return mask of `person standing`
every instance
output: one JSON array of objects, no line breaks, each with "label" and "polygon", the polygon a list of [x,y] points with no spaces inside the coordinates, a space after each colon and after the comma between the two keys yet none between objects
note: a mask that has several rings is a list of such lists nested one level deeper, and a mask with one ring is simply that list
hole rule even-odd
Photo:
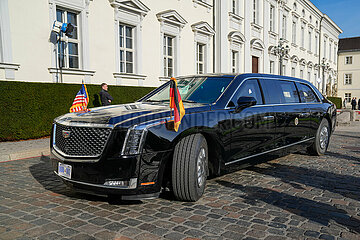
[{"label": "person standing", "polygon": [[355,97],[354,96],[351,102],[352,108],[352,110],[356,110],[356,104],[357,102]]},{"label": "person standing", "polygon": [[358,110],[360,110],[360,99],[359,97],[358,104]]},{"label": "person standing", "polygon": [[102,83],[101,86],[102,89],[101,90],[99,94],[100,96],[102,106],[106,106],[110,105],[113,100],[113,98],[108,92],[108,85],[106,83]]},{"label": "person standing", "polygon": [[346,98],[344,98],[343,103],[343,108],[346,109],[346,106],[347,102]]}]

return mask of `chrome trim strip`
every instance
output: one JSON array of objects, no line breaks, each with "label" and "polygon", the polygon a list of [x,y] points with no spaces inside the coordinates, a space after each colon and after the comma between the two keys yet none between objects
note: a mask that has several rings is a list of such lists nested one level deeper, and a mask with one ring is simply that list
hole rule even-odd
[{"label": "chrome trim strip", "polygon": [[[58,158],[62,160],[64,160],[71,162],[97,162],[101,159],[100,158],[96,158],[96,159],[86,156],[62,156],[61,153],[63,153],[59,150],[54,146],[53,145],[53,150],[52,148],[51,153],[55,155]],[[74,159],[74,157],[78,157],[83,159],[81,159]],[[66,160],[65,157],[69,157],[71,158],[66,158]],[[88,158],[86,159],[83,158]]]},{"label": "chrome trim strip", "polygon": [[57,153],[64,157],[69,158],[73,157],[86,158],[84,157],[89,158],[96,158],[100,157],[102,153],[98,155],[90,156],[84,156],[68,155],[63,152],[58,148],[57,147],[56,145],[53,145],[53,149],[56,150]]},{"label": "chrome trim strip", "polygon": [[61,119],[53,122],[56,124],[58,124],[66,126],[83,127],[90,127],[107,128],[114,128],[114,125],[112,124],[103,124],[95,123],[77,122],[70,122],[66,120],[68,119],[62,120]]},{"label": "chrome trim strip", "polygon": [[249,156],[242,158],[226,163],[224,164],[227,165],[228,165],[241,161],[254,157],[258,156],[275,151],[292,146],[298,144],[314,139],[316,137],[312,137],[312,138],[307,139],[294,143],[284,146],[270,150],[264,152]]},{"label": "chrome trim strip", "polygon": [[275,106],[282,106],[293,105],[312,104],[323,104],[319,102],[317,103],[291,103],[275,104],[264,104],[251,106],[254,107],[260,107]]},{"label": "chrome trim strip", "polygon": [[93,187],[96,187],[110,189],[135,189],[137,185],[133,184],[128,187],[123,187],[117,186],[119,187],[111,186],[110,186],[99,184],[86,183],[86,182],[77,181],[60,176],[55,170],[54,173],[59,177],[66,181],[73,183],[85,185]]}]

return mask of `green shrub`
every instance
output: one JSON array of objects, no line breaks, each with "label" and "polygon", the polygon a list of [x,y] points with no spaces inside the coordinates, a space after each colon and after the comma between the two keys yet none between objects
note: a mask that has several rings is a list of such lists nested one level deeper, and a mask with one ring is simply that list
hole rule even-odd
[{"label": "green shrub", "polygon": [[[37,138],[50,135],[51,128],[53,119],[63,114],[68,113],[76,94],[81,89],[81,84],[65,84],[43,83],[33,83],[9,81],[0,81],[0,141],[27,139]],[[133,102],[140,98],[155,88],[143,87],[113,86],[109,86],[109,92],[114,98],[113,104],[117,104]],[[87,88],[89,96],[89,102],[88,107],[100,106],[99,93],[101,89],[100,85],[95,85],[87,84]]]},{"label": "green shrub", "polygon": [[341,109],[342,107],[342,101],[341,97],[328,97],[326,98],[335,104],[337,109]]}]

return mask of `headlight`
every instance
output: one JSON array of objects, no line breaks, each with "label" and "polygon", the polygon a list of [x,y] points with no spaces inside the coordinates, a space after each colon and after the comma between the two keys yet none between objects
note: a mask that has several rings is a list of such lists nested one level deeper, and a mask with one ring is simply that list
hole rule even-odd
[{"label": "headlight", "polygon": [[146,131],[146,129],[140,129],[132,128],[128,130],[123,147],[122,151],[122,155],[133,155],[138,154],[141,152],[142,144]]}]

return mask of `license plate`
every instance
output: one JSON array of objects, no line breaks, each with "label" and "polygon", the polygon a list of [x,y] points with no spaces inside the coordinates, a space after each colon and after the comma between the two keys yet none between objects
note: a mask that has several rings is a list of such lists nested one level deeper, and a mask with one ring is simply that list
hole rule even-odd
[{"label": "license plate", "polygon": [[64,164],[59,162],[58,165],[58,174],[61,176],[71,179],[72,166],[70,165]]}]

